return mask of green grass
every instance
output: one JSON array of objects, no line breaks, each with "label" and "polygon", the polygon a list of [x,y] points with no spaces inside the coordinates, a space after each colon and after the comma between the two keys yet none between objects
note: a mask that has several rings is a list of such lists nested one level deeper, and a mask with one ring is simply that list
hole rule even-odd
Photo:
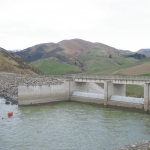
[{"label": "green grass", "polygon": [[139,98],[144,97],[144,87],[137,85],[126,85],[126,96],[133,97],[138,97]]},{"label": "green grass", "polygon": [[[105,58],[103,55],[103,57],[95,52],[87,54],[86,54],[77,58],[80,60],[82,60],[82,61],[84,65],[84,69],[87,74],[110,74],[115,72],[116,71],[130,67],[134,66],[139,64],[139,60],[137,60],[133,58],[121,58],[117,57],[118,53],[113,52],[105,54]],[[108,58],[108,57],[111,53],[112,57],[113,58]]]},{"label": "green grass", "polygon": [[[108,51],[100,49],[92,49],[94,50],[90,53],[77,57],[77,59],[78,59],[83,63],[84,67],[83,67],[86,73],[89,74],[113,74],[111,73],[119,74],[119,69],[120,71],[122,70],[131,67],[135,66],[149,62],[150,62],[150,58],[145,59],[141,60],[139,60],[129,57],[125,57],[130,54],[131,54],[131,52],[127,52],[121,51],[123,52],[113,51]],[[113,58],[109,58],[110,54],[112,57]]]},{"label": "green grass", "polygon": [[98,85],[102,88],[104,89],[104,83],[95,83]]},{"label": "green grass", "polygon": [[[80,60],[83,60],[84,64],[84,69],[87,73],[92,74],[109,74],[118,70],[130,67],[135,65],[136,63],[137,65],[138,60],[131,58],[124,58],[119,56],[118,52],[112,51],[108,51],[95,49],[92,53],[86,54],[82,56],[79,57]],[[113,58],[108,58],[109,56],[110,54],[112,57]]]},{"label": "green grass", "polygon": [[[138,60],[130,57],[124,57],[130,52],[124,52],[112,51],[95,48],[95,49],[92,50],[92,52],[79,56],[73,56],[74,58],[79,60],[83,65],[83,68],[86,74],[100,75],[111,74],[120,74],[120,71],[124,69],[138,65],[145,63],[150,62],[150,58],[142,60]],[[69,65],[71,64],[62,63],[46,59],[48,60],[46,62],[41,60],[37,61],[38,62],[33,62],[33,65],[46,74],[64,74],[68,73],[81,72],[79,68],[77,66]],[[62,51],[56,53],[60,55],[62,56],[66,56],[66,54]],[[108,58],[111,54],[112,58]],[[150,74],[142,74],[149,76]]]},{"label": "green grass", "polygon": [[71,73],[81,72],[81,71],[78,67],[68,64],[60,62],[57,62],[53,60],[47,59],[42,59],[34,62],[32,62],[32,65],[38,69],[42,72],[47,75],[57,75]]},{"label": "green grass", "polygon": [[[144,87],[137,85],[126,85],[126,96],[131,97],[138,97],[139,98],[144,97]],[[104,88],[104,84],[102,83],[96,83],[103,88]]]}]

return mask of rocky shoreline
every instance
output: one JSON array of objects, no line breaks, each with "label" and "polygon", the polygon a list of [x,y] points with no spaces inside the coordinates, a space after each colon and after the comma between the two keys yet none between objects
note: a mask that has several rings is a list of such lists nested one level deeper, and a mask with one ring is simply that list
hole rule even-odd
[{"label": "rocky shoreline", "polygon": [[22,75],[11,73],[0,73],[0,97],[4,98],[6,100],[6,104],[17,104],[18,102],[18,86],[20,85],[24,85],[28,86],[33,85],[33,86],[40,85],[38,86],[46,85],[50,85],[59,84],[62,82],[54,78],[50,77],[42,75],[43,76],[39,75],[34,76],[32,75]]},{"label": "rocky shoreline", "polygon": [[144,141],[133,144],[128,145],[121,147],[117,149],[114,150],[150,150],[150,139],[147,140],[144,140]]}]

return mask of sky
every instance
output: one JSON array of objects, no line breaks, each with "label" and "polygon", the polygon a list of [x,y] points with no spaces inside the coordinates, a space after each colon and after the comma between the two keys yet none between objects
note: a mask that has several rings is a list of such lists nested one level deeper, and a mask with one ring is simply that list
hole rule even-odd
[{"label": "sky", "polygon": [[47,43],[52,42],[56,43],[63,40],[67,40],[76,38],[85,40],[87,41],[103,43],[110,46],[120,49],[127,50],[136,51],[142,48],[150,48],[150,0],[0,0],[0,47],[1,47],[7,50],[19,50],[23,49],[42,43]]}]

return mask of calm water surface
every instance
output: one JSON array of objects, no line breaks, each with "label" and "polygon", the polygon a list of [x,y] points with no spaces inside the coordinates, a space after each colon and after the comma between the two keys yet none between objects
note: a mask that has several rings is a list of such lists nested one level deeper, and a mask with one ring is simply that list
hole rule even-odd
[{"label": "calm water surface", "polygon": [[[72,102],[66,102],[60,103],[53,105],[33,106],[23,107],[19,107],[15,105],[5,105],[5,100],[0,98],[0,118],[1,116],[0,125],[0,150],[61,150],[111,150],[121,146],[144,140],[150,138],[150,115],[133,112],[122,111],[118,109],[105,108],[98,106],[89,105],[80,103]],[[7,112],[11,110],[15,114],[11,117],[7,117]]]}]

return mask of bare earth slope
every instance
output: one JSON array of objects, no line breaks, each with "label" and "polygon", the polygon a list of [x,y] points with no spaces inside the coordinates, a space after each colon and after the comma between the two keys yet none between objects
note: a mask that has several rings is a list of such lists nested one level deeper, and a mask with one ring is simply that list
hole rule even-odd
[{"label": "bare earth slope", "polygon": [[[105,50],[116,51],[117,49],[111,47],[104,44],[98,43],[94,43],[86,41],[79,39],[74,39],[70,40],[64,40],[56,44],[54,43],[45,43],[33,46],[34,47],[30,47],[21,51],[15,53],[23,57],[26,61],[31,62],[35,61],[36,60],[50,57],[54,57],[61,60],[66,60],[66,62],[70,61],[72,60],[68,60],[68,56],[72,59],[74,59],[75,60],[73,56],[79,56],[90,52],[95,48],[103,49]],[[59,52],[61,52],[66,55],[67,55],[67,57],[59,54]]]},{"label": "bare earth slope", "polygon": [[58,43],[60,46],[61,47],[62,47],[66,54],[70,54],[72,55],[77,54],[75,55],[80,55],[88,53],[92,51],[92,49],[97,48],[105,50],[111,50],[113,51],[118,50],[114,48],[101,43],[94,43],[86,41],[79,39],[73,39],[71,40],[64,40]]},{"label": "bare earth slope", "polygon": [[0,71],[3,72],[9,72],[21,74],[40,74],[42,73],[35,68],[29,63],[24,60],[23,58],[18,55],[9,53],[9,52],[2,48],[0,48]]},{"label": "bare earth slope", "polygon": [[147,63],[139,65],[132,67],[128,68],[121,71],[118,73],[125,75],[136,75],[150,73],[150,63]]}]

